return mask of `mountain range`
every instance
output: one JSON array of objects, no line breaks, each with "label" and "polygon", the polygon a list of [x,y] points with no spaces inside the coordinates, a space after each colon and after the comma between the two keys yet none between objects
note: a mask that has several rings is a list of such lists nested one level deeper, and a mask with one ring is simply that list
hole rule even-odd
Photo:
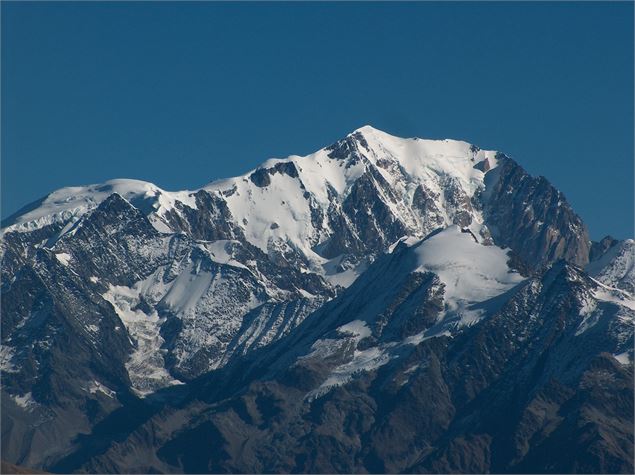
[{"label": "mountain range", "polygon": [[633,324],[635,320],[634,240],[590,240],[586,227],[562,194],[543,177],[532,177],[511,157],[457,140],[402,139],[366,125],[314,154],[269,160],[243,176],[212,182],[197,190],[170,192],[144,181],[119,179],[96,185],[59,189],[2,221],[1,278],[2,459],[12,464],[50,472],[143,473],[492,473],[633,473]]}]

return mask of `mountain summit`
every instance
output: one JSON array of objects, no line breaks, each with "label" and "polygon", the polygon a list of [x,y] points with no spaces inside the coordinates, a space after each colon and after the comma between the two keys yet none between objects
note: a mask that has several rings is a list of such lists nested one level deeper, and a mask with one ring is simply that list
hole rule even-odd
[{"label": "mountain summit", "polygon": [[50,471],[143,472],[565,472],[628,472],[633,470],[632,327],[634,315],[632,241],[591,243],[584,225],[560,192],[543,177],[532,177],[507,155],[455,140],[402,139],[366,125],[311,155],[269,160],[245,175],[210,183],[197,190],[169,192],[147,182],[119,179],[102,184],[60,189],[21,210],[2,224],[2,451],[9,462]]}]

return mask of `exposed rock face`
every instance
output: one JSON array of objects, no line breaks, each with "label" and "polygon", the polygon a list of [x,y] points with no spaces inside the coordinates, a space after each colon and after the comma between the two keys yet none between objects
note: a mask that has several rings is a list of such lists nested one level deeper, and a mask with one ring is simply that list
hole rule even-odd
[{"label": "exposed rock face", "polygon": [[574,213],[561,192],[557,190],[543,177],[531,177],[511,159],[503,155],[499,155],[499,166],[487,174],[486,182],[487,187],[484,198],[484,212],[488,226],[496,242],[503,246],[508,246],[527,263],[535,269],[562,258],[579,266],[584,266],[588,261],[590,245],[587,230],[580,218]]},{"label": "exposed rock face", "polygon": [[[95,471],[116,470],[186,472],[306,472],[310,473],[361,472],[515,473],[571,472],[628,473],[632,471],[633,433],[628,414],[633,414],[633,366],[612,356],[632,349],[632,316],[621,304],[593,297],[601,288],[578,270],[559,263],[542,277],[521,282],[491,316],[462,332],[405,340],[401,336],[412,334],[408,321],[389,311],[416,296],[404,317],[419,313],[423,327],[433,328],[434,315],[440,313],[443,290],[432,291],[435,278],[425,277],[394,286],[408,289],[393,297],[367,327],[359,323],[372,315],[356,306],[383,285],[391,288],[395,273],[385,272],[401,260],[399,254],[371,265],[370,275],[313,315],[287,337],[266,351],[255,353],[198,383],[191,400],[163,410],[131,433],[126,440],[76,466],[64,459],[57,468]],[[393,325],[391,332],[381,331],[384,314]],[[387,274],[387,279],[377,283],[376,275]]]},{"label": "exposed rock face", "polygon": [[221,197],[203,190],[201,190],[194,194],[196,210],[177,201],[176,208],[166,213],[166,220],[172,230],[183,233],[194,239],[210,241],[223,240],[245,240],[243,231],[235,222],[225,200]]},{"label": "exposed rock face", "polygon": [[[129,180],[59,190],[3,222],[2,253],[2,456],[11,463],[53,471],[334,472],[632,471],[633,430],[624,421],[632,420],[632,351],[633,289],[632,240],[591,246],[584,226],[562,195],[543,178],[532,178],[510,158],[462,142],[400,139],[365,126],[329,147],[308,156],[269,161],[248,174],[189,192],[167,192],[147,183]],[[558,446],[571,448],[560,457]]]},{"label": "exposed rock face", "polygon": [[603,255],[611,248],[615,245],[621,242],[609,235],[606,235],[602,240],[598,242],[592,241],[591,244],[589,256],[589,260],[590,262],[594,261],[598,259]]}]

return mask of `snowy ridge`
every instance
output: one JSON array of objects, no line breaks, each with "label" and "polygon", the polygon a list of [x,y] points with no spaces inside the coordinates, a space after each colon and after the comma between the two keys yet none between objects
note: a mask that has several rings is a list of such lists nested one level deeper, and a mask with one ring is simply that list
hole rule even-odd
[{"label": "snowy ridge", "polygon": [[[177,202],[196,210],[195,192],[202,190],[214,193],[226,201],[235,221],[244,231],[248,241],[266,252],[272,241],[287,242],[302,250],[309,260],[320,266],[325,261],[313,252],[312,247],[325,239],[332,232],[325,217],[317,224],[313,218],[315,207],[327,211],[334,198],[340,203],[346,198],[354,183],[371,168],[383,177],[397,195],[396,203],[388,197],[383,197],[397,217],[414,230],[422,223],[409,209],[419,184],[438,195],[444,209],[444,188],[449,180],[455,182],[462,193],[471,198],[483,185],[484,172],[474,165],[487,162],[487,170],[496,166],[496,152],[481,150],[465,142],[450,140],[401,139],[368,126],[364,126],[343,139],[357,148],[355,160],[333,159],[333,148],[325,148],[307,156],[291,156],[285,159],[271,159],[245,175],[210,183],[199,190],[168,192],[151,183],[135,180],[118,179],[95,185],[63,188],[50,194],[35,208],[11,218],[3,232],[28,232],[56,222],[72,222],[95,207],[113,193],[117,193],[146,214],[160,232],[173,232],[165,218],[166,213],[176,210]],[[266,186],[258,186],[252,178],[259,171],[265,173]],[[441,209],[441,221],[448,225],[452,222],[447,210]],[[421,237],[432,229],[426,229]]]},{"label": "snowy ridge", "polygon": [[[312,220],[312,207],[316,206],[326,211],[335,199],[343,203],[355,182],[371,168],[378,171],[397,195],[397,203],[383,197],[394,213],[409,226],[417,228],[420,223],[409,209],[418,185],[422,185],[434,192],[443,200],[444,188],[448,179],[454,179],[469,199],[483,186],[484,172],[474,166],[487,160],[489,170],[497,165],[496,152],[481,150],[465,142],[449,140],[402,139],[366,125],[348,135],[346,140],[356,144],[359,159],[346,161],[333,157],[333,150],[326,148],[307,156],[291,156],[285,159],[272,159],[241,177],[211,183],[203,188],[223,194],[236,221],[244,227],[247,240],[265,251],[270,240],[288,240],[318,262],[322,260],[311,247],[322,241],[332,231],[325,220],[316,228]],[[269,183],[260,188],[249,178],[258,171],[274,170],[282,164],[293,164],[291,174],[279,172],[267,176]],[[446,212],[442,218],[446,225],[453,223]],[[305,198],[308,191],[310,198]]]},{"label": "snowy ridge", "polygon": [[[326,336],[317,339],[306,354],[298,359],[299,363],[312,359],[322,360],[335,358],[337,362],[320,386],[305,396],[310,400],[321,397],[335,387],[346,384],[357,375],[373,371],[399,357],[406,347],[415,346],[428,339],[443,336],[450,337],[497,310],[496,298],[524,282],[525,278],[507,266],[508,257],[506,251],[495,246],[479,243],[471,233],[453,225],[421,240],[411,238],[402,240],[400,246],[394,246],[379,269],[371,269],[370,274],[363,274],[340,302],[333,318],[336,322],[354,319],[336,328],[335,339],[330,331]],[[380,338],[371,328],[378,329],[378,320],[395,306],[391,303],[392,287],[396,282],[396,289],[403,289],[415,276],[434,273],[439,282],[431,286],[432,291],[428,299],[440,294],[442,308],[427,328],[406,337],[380,339],[377,345],[358,349],[358,344],[363,340],[373,336]],[[397,321],[404,317],[396,311],[390,318]],[[425,300],[419,293],[414,301]],[[416,309],[405,310],[406,316]],[[354,309],[353,315],[349,313],[349,309]]]},{"label": "snowy ridge", "polygon": [[[504,293],[525,280],[519,273],[509,268],[507,252],[497,246],[480,244],[471,233],[462,230],[455,224],[432,234],[423,240],[407,239],[402,241],[400,245],[408,247],[405,251],[397,253],[397,248],[393,250],[394,257],[389,272],[373,275],[362,274],[359,284],[388,289],[392,282],[400,282],[414,273],[431,273],[437,276],[443,297],[444,308],[438,318],[435,330],[440,333],[449,329],[473,324],[487,312],[487,308],[480,305]],[[380,292],[367,299],[360,315],[363,321],[372,321],[381,311],[385,296]],[[385,281],[376,283],[377,278]]]},{"label": "snowy ridge", "polygon": [[191,198],[192,192],[187,191],[167,192],[151,183],[139,180],[129,179],[114,179],[101,184],[61,188],[49,194],[36,205],[21,214],[17,213],[8,219],[8,224],[3,230],[3,234],[9,232],[29,232],[57,222],[73,222],[83,215],[93,210],[103,201],[115,192],[142,210],[147,211],[159,220],[165,211],[172,208],[177,200],[191,207],[195,207],[195,201]]},{"label": "snowy ridge", "polygon": [[586,271],[597,280],[611,287],[616,287],[635,295],[635,241],[631,238],[618,243],[609,249],[598,259],[588,264]]}]

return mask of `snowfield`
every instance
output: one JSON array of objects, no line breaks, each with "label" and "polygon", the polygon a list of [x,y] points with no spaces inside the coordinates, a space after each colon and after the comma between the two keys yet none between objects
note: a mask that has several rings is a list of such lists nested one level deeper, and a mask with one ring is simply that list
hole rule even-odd
[{"label": "snowfield", "polygon": [[477,321],[481,315],[485,313],[485,308],[475,308],[475,304],[484,302],[505,292],[524,280],[522,276],[508,267],[507,262],[509,258],[505,250],[495,246],[485,246],[478,243],[470,233],[462,232],[458,226],[452,226],[423,241],[414,248],[417,259],[417,271],[429,271],[437,274],[445,286],[444,293],[446,312],[460,316],[460,325],[470,325]]}]

